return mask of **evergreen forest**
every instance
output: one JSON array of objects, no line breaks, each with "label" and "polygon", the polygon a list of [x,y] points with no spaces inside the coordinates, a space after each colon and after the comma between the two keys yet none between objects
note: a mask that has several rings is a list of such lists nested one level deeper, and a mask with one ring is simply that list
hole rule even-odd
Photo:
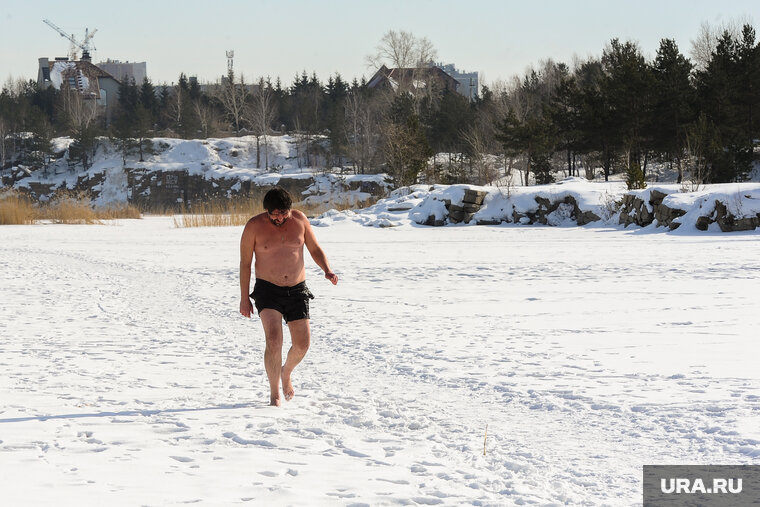
[{"label": "evergreen forest", "polygon": [[34,81],[8,81],[0,94],[0,170],[22,165],[33,172],[55,160],[51,139],[67,135],[74,140],[68,151],[69,163],[87,168],[100,139],[108,136],[122,152],[125,161],[141,159],[152,150],[151,138],[173,137],[190,139],[246,135],[258,142],[260,167],[273,170],[266,152],[268,136],[289,134],[303,144],[306,167],[340,168],[357,173],[388,172],[399,186],[420,182],[486,184],[518,167],[525,184],[551,182],[559,170],[568,175],[598,177],[625,174],[630,187],[641,186],[656,163],[679,176],[704,183],[744,181],[752,171],[760,129],[760,49],[753,26],[746,24],[739,29],[715,34],[701,58],[688,58],[672,39],[662,39],[654,57],[648,60],[635,42],[613,39],[601,50],[601,56],[575,61],[571,65],[546,59],[510,81],[483,85],[475,101],[431,83],[421,88],[370,89],[366,78],[347,80],[336,73],[325,82],[304,71],[285,84],[279,79],[261,78],[250,83],[232,70],[215,84],[202,85],[182,73],[174,85],[122,81],[119,87],[118,107],[107,116],[91,114],[75,92],[38,87]]}]

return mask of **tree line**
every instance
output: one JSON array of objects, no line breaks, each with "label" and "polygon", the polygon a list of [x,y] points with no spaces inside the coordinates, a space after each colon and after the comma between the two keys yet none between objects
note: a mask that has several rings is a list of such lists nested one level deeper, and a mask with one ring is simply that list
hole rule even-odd
[{"label": "tree line", "polygon": [[[100,136],[111,136],[126,162],[131,156],[142,160],[154,137],[205,138],[232,135],[255,136],[259,167],[271,169],[268,136],[290,133],[297,143],[298,163],[306,167],[343,167],[358,173],[387,171],[400,186],[418,182],[486,184],[519,168],[523,184],[552,182],[555,171],[590,177],[625,173],[630,187],[642,187],[653,164],[665,165],[682,177],[700,183],[740,181],[748,177],[755,159],[756,140],[760,138],[760,49],[753,26],[749,24],[717,31],[704,24],[693,49],[693,60],[685,57],[673,39],[662,39],[653,60],[647,61],[637,43],[612,39],[599,56],[576,61],[570,66],[549,59],[506,82],[483,86],[477,98],[471,101],[422,72],[408,83],[395,83],[395,87],[371,88],[365,78],[346,81],[337,73],[324,82],[304,71],[288,86],[264,77],[251,82],[231,70],[215,84],[204,86],[182,74],[173,86],[121,81],[117,107],[107,120],[75,92],[38,87],[33,81],[8,82],[0,94],[0,169],[20,164],[44,169],[53,157],[52,137],[66,135],[75,139],[68,151],[70,163],[88,166]],[[405,32],[388,31],[369,60],[393,67],[428,69],[436,53],[430,42]]]}]

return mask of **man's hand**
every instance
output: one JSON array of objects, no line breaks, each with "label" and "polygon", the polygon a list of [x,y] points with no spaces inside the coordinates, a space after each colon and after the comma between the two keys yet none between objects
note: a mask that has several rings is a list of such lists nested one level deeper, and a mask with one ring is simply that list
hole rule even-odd
[{"label": "man's hand", "polygon": [[330,281],[335,286],[338,282],[338,276],[334,273],[330,272],[326,272],[325,274],[325,278]]},{"label": "man's hand", "polygon": [[240,306],[240,313],[245,317],[249,318],[255,313],[251,302],[249,298],[245,297],[245,298],[241,299]]}]

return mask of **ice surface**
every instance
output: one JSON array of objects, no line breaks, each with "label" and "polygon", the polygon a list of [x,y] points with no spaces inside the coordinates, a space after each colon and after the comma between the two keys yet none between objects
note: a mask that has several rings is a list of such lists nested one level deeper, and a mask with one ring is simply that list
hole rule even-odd
[{"label": "ice surface", "polygon": [[403,222],[389,229],[361,227],[346,213],[332,213],[345,218],[315,231],[341,281],[333,288],[309,260],[306,277],[312,292],[312,348],[293,376],[297,397],[278,409],[268,407],[268,386],[263,366],[264,340],[258,319],[246,320],[237,313],[239,228],[175,229],[169,217],[119,221],[100,226],[50,225],[0,227],[0,485],[5,505],[174,505],[197,502],[203,505],[402,505],[406,504],[487,505],[537,504],[630,505],[640,503],[642,464],[705,463],[757,464],[760,375],[756,334],[760,235],[755,233],[678,235],[605,227],[579,228],[522,227],[517,225],[429,228]]}]

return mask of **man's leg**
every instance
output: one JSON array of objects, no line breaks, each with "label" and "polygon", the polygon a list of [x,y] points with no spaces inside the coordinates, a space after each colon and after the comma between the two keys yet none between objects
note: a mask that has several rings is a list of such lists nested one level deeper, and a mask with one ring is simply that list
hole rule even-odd
[{"label": "man's leg", "polygon": [[282,314],[276,310],[270,309],[263,309],[260,313],[260,317],[264,330],[266,339],[265,356],[264,355],[266,373],[270,384],[270,405],[280,406],[280,394],[279,387],[281,375],[283,335],[282,322]]},{"label": "man's leg", "polygon": [[309,319],[307,318],[288,322],[292,345],[288,352],[285,364],[283,365],[281,375],[283,392],[286,400],[292,399],[294,395],[294,389],[291,380],[291,375],[293,370],[301,361],[305,355],[310,345],[310,330]]}]

